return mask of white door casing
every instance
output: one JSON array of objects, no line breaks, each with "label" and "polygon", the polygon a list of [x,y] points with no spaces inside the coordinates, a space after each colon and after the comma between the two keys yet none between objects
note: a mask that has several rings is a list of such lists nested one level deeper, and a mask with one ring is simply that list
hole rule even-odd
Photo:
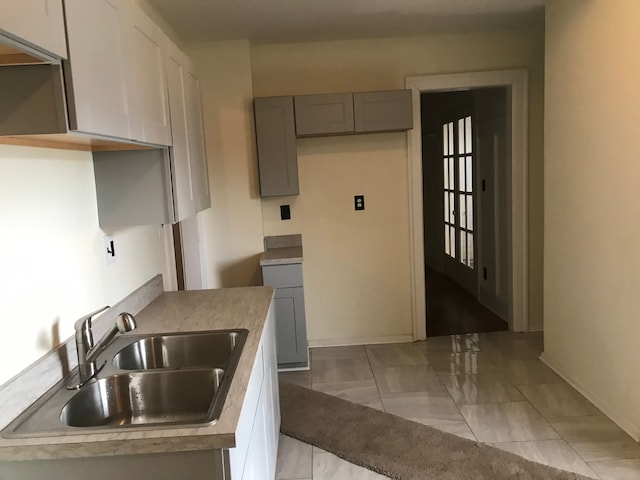
[{"label": "white door casing", "polygon": [[420,94],[424,92],[453,91],[487,87],[507,87],[510,92],[508,103],[511,127],[511,157],[507,168],[509,181],[508,194],[511,198],[511,213],[508,219],[510,267],[508,323],[510,330],[518,332],[528,331],[528,78],[526,69],[509,70],[406,77],[406,88],[413,90],[413,108],[414,128],[408,132],[408,179],[410,222],[410,239],[413,336],[415,340],[426,340],[426,302],[425,291],[423,214],[421,122]]}]

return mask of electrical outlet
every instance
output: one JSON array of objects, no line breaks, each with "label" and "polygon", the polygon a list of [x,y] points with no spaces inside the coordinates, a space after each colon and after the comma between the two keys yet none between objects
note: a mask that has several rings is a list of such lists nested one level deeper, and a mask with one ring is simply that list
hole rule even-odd
[{"label": "electrical outlet", "polygon": [[354,206],[356,211],[360,211],[365,209],[364,196],[365,195],[358,195],[354,196]]},{"label": "electrical outlet", "polygon": [[104,236],[104,251],[106,263],[108,265],[113,263],[116,261],[116,257],[115,244],[112,236]]},{"label": "electrical outlet", "polygon": [[291,216],[290,205],[281,205],[280,208],[281,220],[290,220]]}]

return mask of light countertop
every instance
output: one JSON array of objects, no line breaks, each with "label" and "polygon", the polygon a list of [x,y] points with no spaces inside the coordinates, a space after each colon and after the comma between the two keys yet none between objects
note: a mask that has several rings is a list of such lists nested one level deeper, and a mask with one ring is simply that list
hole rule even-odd
[{"label": "light countertop", "polygon": [[0,461],[9,461],[84,457],[193,451],[233,448],[235,444],[235,434],[250,375],[253,367],[264,325],[273,295],[273,287],[248,287],[242,288],[163,293],[136,316],[138,328],[132,333],[156,333],[245,328],[249,333],[224,405],[220,418],[217,423],[209,426],[179,428],[173,427],[138,430],[130,429],[88,434],[63,434],[54,436],[7,439],[0,437]]},{"label": "light countertop", "polygon": [[265,250],[261,258],[260,263],[261,266],[292,264],[298,264],[303,262],[303,254],[301,245],[294,247],[272,248]]}]

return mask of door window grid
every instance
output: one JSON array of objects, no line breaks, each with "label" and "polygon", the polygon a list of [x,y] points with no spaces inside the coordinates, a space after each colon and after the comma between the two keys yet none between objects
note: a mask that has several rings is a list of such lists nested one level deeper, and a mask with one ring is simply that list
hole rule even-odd
[{"label": "door window grid", "polygon": [[[473,155],[472,122],[471,115],[454,122],[450,122],[443,125],[444,213],[445,253],[453,258],[458,258],[463,265],[473,269],[474,265],[473,170]],[[456,239],[459,235],[459,249],[456,249]]]},{"label": "door window grid", "polygon": [[455,217],[455,177],[454,130],[454,122],[449,122],[443,126],[443,157],[444,179],[444,224],[445,246],[445,253],[453,258],[456,258],[456,240]]}]

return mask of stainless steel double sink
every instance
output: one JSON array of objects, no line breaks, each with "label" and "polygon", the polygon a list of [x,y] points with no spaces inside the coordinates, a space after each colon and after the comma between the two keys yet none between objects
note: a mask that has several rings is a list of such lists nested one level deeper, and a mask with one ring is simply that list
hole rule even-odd
[{"label": "stainless steel double sink", "polygon": [[160,427],[211,424],[219,418],[226,396],[248,334],[246,329],[199,332],[120,336],[100,356],[107,362],[96,378],[77,390],[69,390],[66,386],[74,384],[74,378],[62,380],[6,427],[2,434],[8,438],[54,434],[79,434],[135,427],[156,428]]}]

